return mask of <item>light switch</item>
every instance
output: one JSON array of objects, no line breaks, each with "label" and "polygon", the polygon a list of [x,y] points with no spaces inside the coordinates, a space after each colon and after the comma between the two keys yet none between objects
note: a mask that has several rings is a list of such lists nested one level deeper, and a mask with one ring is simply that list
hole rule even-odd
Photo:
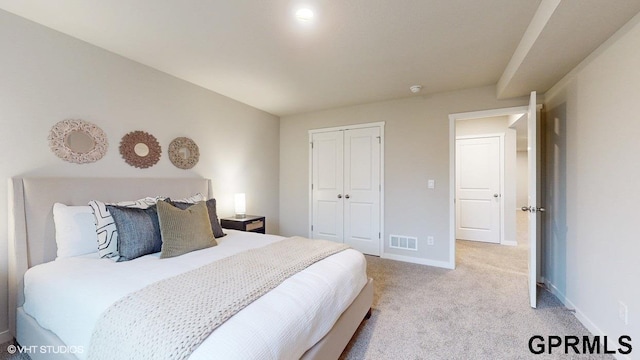
[{"label": "light switch", "polygon": [[428,188],[430,189],[434,189],[435,187],[435,180],[431,179],[429,179],[428,182]]}]

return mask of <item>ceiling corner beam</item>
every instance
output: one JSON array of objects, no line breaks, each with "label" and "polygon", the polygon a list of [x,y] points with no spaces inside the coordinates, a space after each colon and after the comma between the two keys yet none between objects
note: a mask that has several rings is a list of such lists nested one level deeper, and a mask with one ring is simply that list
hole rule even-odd
[{"label": "ceiling corner beam", "polygon": [[506,67],[496,86],[497,98],[501,99],[505,97],[504,93],[509,86],[515,75],[522,65],[524,61],[543,31],[562,0],[542,0],[513,55]]}]

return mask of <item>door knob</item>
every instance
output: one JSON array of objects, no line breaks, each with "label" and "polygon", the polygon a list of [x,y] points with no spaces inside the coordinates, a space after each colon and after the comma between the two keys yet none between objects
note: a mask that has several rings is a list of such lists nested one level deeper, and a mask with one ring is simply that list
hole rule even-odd
[{"label": "door knob", "polygon": [[494,198],[498,198],[499,196],[500,195],[496,193],[494,194],[493,195]]},{"label": "door knob", "polygon": [[348,195],[345,195],[345,198],[348,199],[350,198],[350,195],[346,194]]},{"label": "door knob", "polygon": [[341,193],[340,195],[339,193],[337,196],[338,199],[341,199],[342,197]]},{"label": "door knob", "polygon": [[523,206],[521,209],[521,210],[527,212],[525,211],[534,212],[544,212],[547,210],[543,207],[538,208]]}]

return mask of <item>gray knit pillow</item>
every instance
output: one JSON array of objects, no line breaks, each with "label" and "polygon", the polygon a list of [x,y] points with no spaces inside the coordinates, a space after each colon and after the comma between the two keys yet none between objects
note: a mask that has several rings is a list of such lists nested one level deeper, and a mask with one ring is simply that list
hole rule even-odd
[{"label": "gray knit pillow", "polygon": [[205,202],[200,202],[184,210],[179,209],[164,201],[158,201],[157,206],[158,216],[162,238],[162,244],[160,258],[166,258],[178,256],[192,251],[211,247],[217,245],[211,227],[209,216]]}]

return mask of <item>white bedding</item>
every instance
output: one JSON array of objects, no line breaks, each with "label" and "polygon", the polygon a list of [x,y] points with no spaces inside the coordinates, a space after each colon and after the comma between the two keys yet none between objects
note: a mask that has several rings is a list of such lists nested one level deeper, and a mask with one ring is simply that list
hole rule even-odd
[{"label": "white bedding", "polygon": [[[234,316],[213,332],[192,355],[190,359],[297,359],[330,330],[339,316],[355,298],[366,283],[366,262],[362,253],[349,249],[325,259],[296,274]],[[218,240],[219,246],[186,254],[178,257],[159,260],[159,254],[148,255],[131,261],[117,263],[107,259],[98,259],[97,254],[85,256],[61,259],[33,267],[25,273],[25,312],[37,320],[41,327],[51,330],[68,346],[80,346],[85,350],[77,356],[82,359],[86,357],[94,325],[102,312],[116,300],[153,282],[191,270],[212,261],[229,256],[250,248],[260,247],[282,239],[283,237],[225,230],[229,235]]]}]

